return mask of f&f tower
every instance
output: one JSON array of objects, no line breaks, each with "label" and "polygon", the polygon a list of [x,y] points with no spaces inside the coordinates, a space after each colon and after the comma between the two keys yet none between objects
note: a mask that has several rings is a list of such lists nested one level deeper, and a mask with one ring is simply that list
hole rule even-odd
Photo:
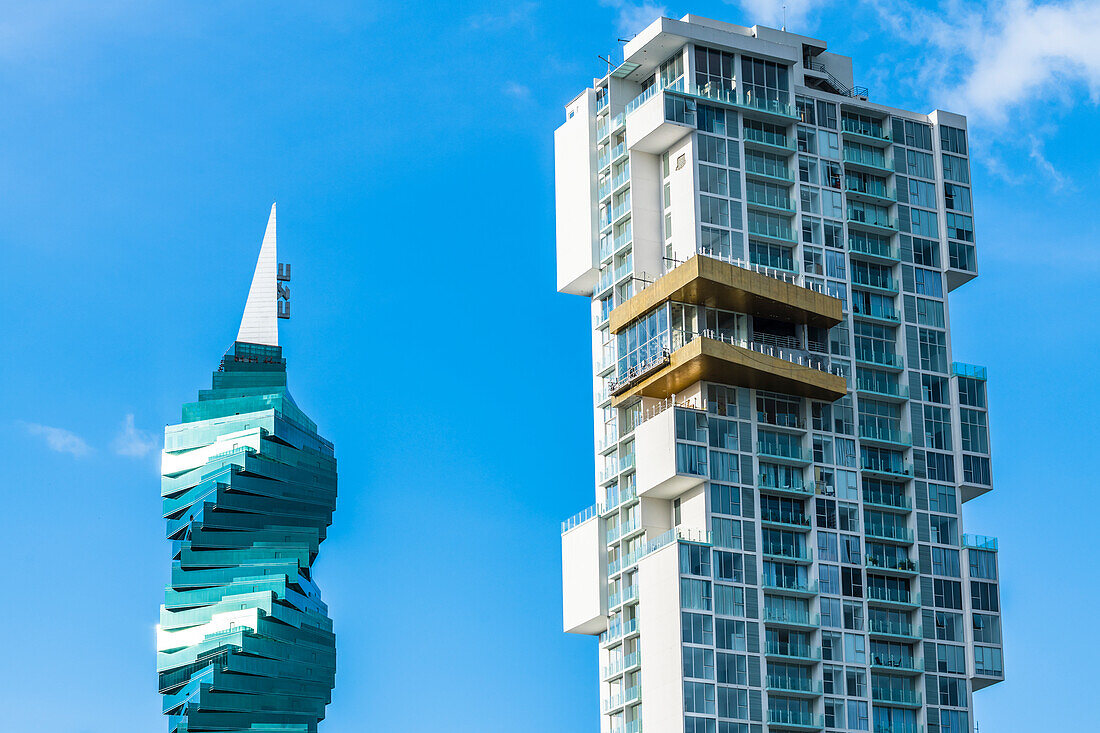
[{"label": "f&f tower", "polygon": [[300,409],[288,391],[286,365],[278,339],[278,318],[289,314],[288,268],[278,266],[276,251],[276,213],[273,205],[237,338],[213,375],[212,389],[201,390],[196,401],[183,405],[181,424],[166,427],[162,467],[163,512],[172,549],[172,571],[157,631],[159,687],[170,733],[221,732],[314,733],[330,699],[335,677],[335,636],[311,568],[335,510],[337,477],[333,445],[319,435],[315,423]]}]

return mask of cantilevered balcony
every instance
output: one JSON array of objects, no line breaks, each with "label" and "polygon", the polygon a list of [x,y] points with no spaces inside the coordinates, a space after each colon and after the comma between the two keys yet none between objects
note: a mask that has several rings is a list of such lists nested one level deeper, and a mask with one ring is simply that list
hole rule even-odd
[{"label": "cantilevered balcony", "polygon": [[745,340],[726,341],[700,335],[673,351],[644,373],[617,381],[612,389],[614,407],[637,395],[662,399],[683,391],[695,382],[708,381],[767,390],[832,402],[845,396],[847,388],[845,379],[829,371],[826,362],[821,358],[791,354],[785,350]]},{"label": "cantilevered balcony", "polygon": [[609,327],[612,333],[620,332],[637,319],[662,303],[673,301],[729,310],[779,321],[828,328],[840,322],[843,318],[842,305],[839,299],[758,271],[747,266],[741,266],[699,253],[677,266],[611,312]]}]

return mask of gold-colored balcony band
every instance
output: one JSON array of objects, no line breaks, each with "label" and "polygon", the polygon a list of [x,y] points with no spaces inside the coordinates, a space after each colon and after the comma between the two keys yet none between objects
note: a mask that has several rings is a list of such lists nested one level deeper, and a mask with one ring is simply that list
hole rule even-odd
[{"label": "gold-colored balcony band", "polygon": [[797,324],[828,328],[842,321],[842,305],[839,299],[703,255],[695,255],[611,311],[609,319],[611,333],[621,332],[632,322],[666,301],[671,300],[744,313]]},{"label": "gold-colored balcony band", "polygon": [[613,406],[617,406],[636,396],[663,398],[682,392],[695,382],[704,381],[731,384],[832,402],[843,397],[847,392],[846,380],[840,376],[706,337],[699,337],[672,352],[667,365],[613,397]]}]

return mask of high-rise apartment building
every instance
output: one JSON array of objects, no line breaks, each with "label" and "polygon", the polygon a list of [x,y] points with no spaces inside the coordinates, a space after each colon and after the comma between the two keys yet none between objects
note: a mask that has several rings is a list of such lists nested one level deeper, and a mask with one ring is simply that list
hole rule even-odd
[{"label": "high-rise apartment building", "polygon": [[598,637],[601,723],[603,733],[759,733],[765,730],[967,733],[973,729],[973,693],[1003,678],[996,539],[963,534],[963,505],[991,490],[985,368],[953,361],[947,295],[976,276],[966,119],[950,112],[915,113],[878,104],[853,83],[852,59],[828,51],[826,42],[786,32],[690,17],[658,20],[625,45],[623,61],[566,105],[566,122],[556,131],[558,290],[591,298],[597,504],[562,525],[564,630]]},{"label": "high-rise apartment building", "polygon": [[159,686],[171,733],[204,731],[314,733],[331,697],[335,676],[335,635],[310,569],[332,518],[336,497],[336,464],[332,444],[318,434],[317,427],[295,403],[287,388],[286,364],[278,340],[278,315],[287,311],[285,278],[290,274],[277,263],[275,209],[273,205],[237,339],[214,374],[212,389],[200,391],[196,402],[184,404],[181,424],[166,427],[162,469],[163,511],[173,552],[172,573],[157,629]]}]

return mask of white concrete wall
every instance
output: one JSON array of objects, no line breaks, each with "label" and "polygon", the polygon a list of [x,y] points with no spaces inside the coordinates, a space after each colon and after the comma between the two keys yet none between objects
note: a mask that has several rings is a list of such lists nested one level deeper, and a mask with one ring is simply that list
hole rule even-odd
[{"label": "white concrete wall", "polygon": [[598,281],[598,241],[595,181],[595,149],[594,90],[588,89],[568,106],[566,122],[555,131],[555,175],[557,242],[557,285],[560,292],[590,296]]},{"label": "white concrete wall", "polygon": [[639,564],[639,595],[644,609],[639,618],[639,627],[641,634],[640,654],[642,674],[641,692],[644,726],[647,731],[683,731],[683,703],[679,577],[678,543],[674,542],[641,560]]},{"label": "white concrete wall", "polygon": [[680,141],[670,149],[670,179],[671,197],[673,257],[680,261],[684,261],[695,254],[697,247],[697,224],[698,220],[697,207],[696,154],[694,148],[694,137],[689,137]]},{"label": "white concrete wall", "polygon": [[703,482],[703,477],[676,473],[675,438],[675,409],[668,409],[641,424],[635,431],[635,455],[637,488],[639,496],[653,498],[670,499]]},{"label": "white concrete wall", "polygon": [[607,629],[607,584],[606,569],[607,561],[603,522],[598,518],[593,518],[562,534],[563,627],[566,633],[599,634]]}]

